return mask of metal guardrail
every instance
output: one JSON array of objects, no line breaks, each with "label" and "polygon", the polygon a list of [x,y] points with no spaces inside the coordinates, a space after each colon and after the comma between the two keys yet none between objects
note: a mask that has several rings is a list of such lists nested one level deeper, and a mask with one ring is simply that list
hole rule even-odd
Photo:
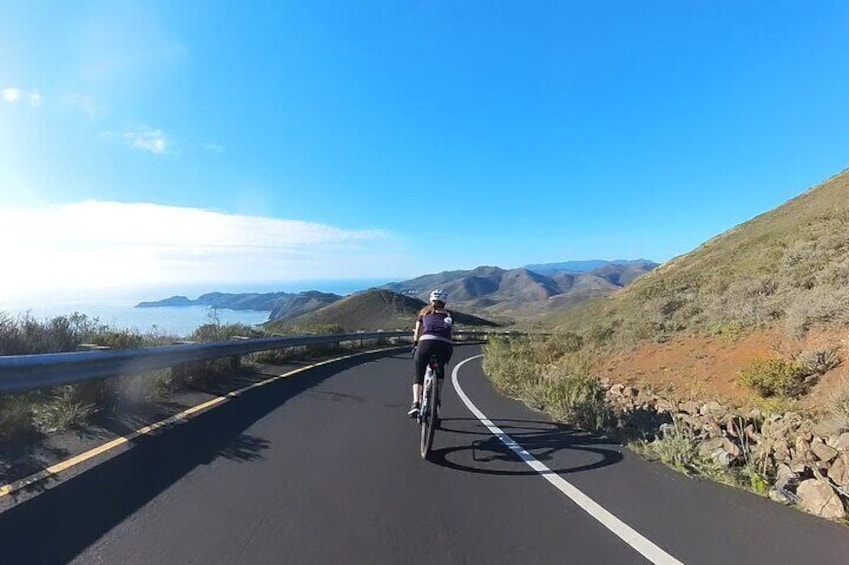
[{"label": "metal guardrail", "polygon": [[[246,339],[231,341],[181,345],[114,351],[93,351],[32,355],[0,356],[0,394],[14,393],[48,387],[85,381],[138,373],[229,357],[238,357],[258,352],[301,346],[387,338],[411,337],[411,331],[380,331],[374,332],[291,337]],[[456,331],[458,337],[480,337],[506,333],[498,332]]]}]

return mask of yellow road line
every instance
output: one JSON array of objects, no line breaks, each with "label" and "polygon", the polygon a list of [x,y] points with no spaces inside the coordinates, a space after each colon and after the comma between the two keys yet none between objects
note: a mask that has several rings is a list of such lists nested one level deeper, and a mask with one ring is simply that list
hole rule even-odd
[{"label": "yellow road line", "polygon": [[119,437],[83,453],[46,468],[22,479],[0,486],[0,499],[27,487],[45,480],[97,456],[110,451],[139,437],[150,434],[166,426],[173,424],[186,422],[200,413],[227,402],[253,389],[265,386],[281,379],[290,377],[318,367],[361,356],[404,348],[394,346],[386,348],[361,352],[324,361],[296,369],[247,386],[199,404],[167,418],[139,429],[125,436]]}]

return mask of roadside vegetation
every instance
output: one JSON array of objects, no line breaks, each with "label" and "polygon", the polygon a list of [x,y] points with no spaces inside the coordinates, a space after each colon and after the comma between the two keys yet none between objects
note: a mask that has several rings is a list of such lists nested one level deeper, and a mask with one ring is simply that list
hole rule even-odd
[{"label": "roadside vegetation", "polygon": [[[783,503],[796,503],[801,507],[828,518],[845,518],[844,506],[849,504],[849,379],[844,380],[827,405],[815,410],[804,410],[797,401],[820,376],[840,365],[841,357],[835,348],[809,350],[787,360],[777,358],[758,360],[742,368],[737,378],[758,396],[749,406],[732,406],[708,399],[676,398],[674,393],[597,378],[593,361],[603,350],[572,332],[545,336],[491,338],[484,349],[484,370],[499,391],[574,427],[614,438],[648,459],[660,461],[690,476],[706,478],[755,492]],[[817,480],[826,487],[815,489],[800,485]],[[812,491],[822,498],[810,501]]]},{"label": "roadside vegetation", "polygon": [[609,432],[612,416],[601,381],[593,376],[587,357],[582,352],[582,341],[576,334],[562,334],[553,336],[534,336],[518,338],[490,338],[484,349],[483,367],[486,373],[500,391],[504,394],[522,401],[534,409],[546,412],[563,422],[590,431]]},{"label": "roadside vegetation", "polygon": [[[607,297],[552,313],[541,321],[558,332],[546,341],[493,342],[486,348],[485,369],[495,385],[505,393],[570,424],[618,437],[637,452],[691,475],[706,477],[749,489],[782,502],[791,502],[825,517],[843,519],[849,506],[849,374],[840,364],[849,347],[846,334],[849,323],[849,171],[845,171],[816,188],[709,241],[692,252],[672,260]],[[563,409],[564,404],[581,406],[580,410]]]},{"label": "roadside vegetation", "polygon": [[[63,386],[13,395],[0,396],[0,443],[7,448],[28,444],[47,435],[82,428],[111,411],[124,411],[162,401],[176,392],[229,378],[236,367],[230,358],[85,383]],[[341,326],[328,324],[285,328],[285,333],[239,324],[221,324],[216,311],[211,310],[209,322],[199,327],[186,339],[161,333],[115,328],[80,313],[41,320],[29,314],[13,317],[0,313],[0,355],[21,355],[68,352],[104,348],[112,350],[162,346],[181,343],[223,341],[233,339],[342,333]],[[389,339],[381,339],[306,346],[261,352],[242,357],[240,364],[245,366],[282,363],[325,355],[343,354],[348,351],[389,344]]]}]

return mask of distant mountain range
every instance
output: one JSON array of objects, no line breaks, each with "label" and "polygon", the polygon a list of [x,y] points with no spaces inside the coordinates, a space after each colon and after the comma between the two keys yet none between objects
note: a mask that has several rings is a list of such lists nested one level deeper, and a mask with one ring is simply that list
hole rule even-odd
[{"label": "distant mountain range", "polygon": [[636,260],[612,260],[614,261],[602,260],[569,261],[557,263],[535,264],[526,265],[525,268],[545,275],[550,275],[562,272],[575,274],[591,272],[606,267],[629,267],[637,269],[644,269],[644,273],[655,268],[659,265],[652,261],[644,259],[638,259]]},{"label": "distant mountain range", "polygon": [[[462,309],[480,316],[485,323],[490,316],[507,322],[542,314],[611,293],[657,267],[656,263],[641,259],[630,261],[612,261],[596,260],[543,264],[510,270],[492,266],[483,266],[470,270],[458,270],[425,275],[406,281],[387,284],[379,289],[393,292],[370,296],[370,305],[353,309],[360,313],[370,312],[380,304],[389,312],[404,312],[399,316],[388,315],[383,321],[407,319],[413,305],[399,306],[399,299],[390,297],[392,293],[423,302],[434,288],[441,287],[449,292],[450,307]],[[352,306],[340,295],[315,291],[306,291],[298,293],[207,293],[193,300],[183,296],[175,296],[159,301],[138,303],[138,308],[194,306],[200,305],[219,308],[264,310],[270,312],[269,320],[295,324],[334,323],[351,326],[355,318],[346,309]],[[363,320],[365,326],[371,325],[371,321]],[[365,294],[357,292],[347,298]]]},{"label": "distant mountain range", "polygon": [[[406,281],[384,285],[386,289],[425,300],[432,289],[439,287],[445,289],[449,294],[450,303],[482,316],[493,316],[509,319],[530,317],[608,294],[627,285],[640,276],[656,268],[658,264],[645,260],[631,261],[589,261],[536,265],[538,270],[523,268],[506,270],[498,267],[484,266],[469,271],[450,271],[422,276]],[[588,268],[594,265],[600,265],[589,272],[575,272],[580,268]]]}]

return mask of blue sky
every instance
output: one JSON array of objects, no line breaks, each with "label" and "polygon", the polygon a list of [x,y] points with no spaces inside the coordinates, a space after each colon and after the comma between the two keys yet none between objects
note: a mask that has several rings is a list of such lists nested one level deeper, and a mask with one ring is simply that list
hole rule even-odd
[{"label": "blue sky", "polygon": [[0,0],[0,214],[4,241],[17,237],[15,261],[31,263],[2,292],[49,286],[43,265],[58,261],[79,274],[65,284],[98,288],[139,283],[239,282],[327,278],[396,278],[491,263],[506,267],[569,259],[646,257],[662,261],[689,250],[710,237],[775,206],[849,166],[849,4],[842,2],[316,2],[47,2]]}]

